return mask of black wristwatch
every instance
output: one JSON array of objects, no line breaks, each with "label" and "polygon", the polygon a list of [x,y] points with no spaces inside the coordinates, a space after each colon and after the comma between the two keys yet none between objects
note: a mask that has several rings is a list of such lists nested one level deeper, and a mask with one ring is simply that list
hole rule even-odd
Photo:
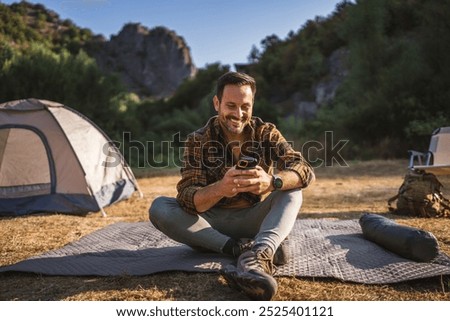
[{"label": "black wristwatch", "polygon": [[275,190],[280,190],[283,186],[283,181],[281,177],[277,175],[272,175],[272,186],[273,186]]}]

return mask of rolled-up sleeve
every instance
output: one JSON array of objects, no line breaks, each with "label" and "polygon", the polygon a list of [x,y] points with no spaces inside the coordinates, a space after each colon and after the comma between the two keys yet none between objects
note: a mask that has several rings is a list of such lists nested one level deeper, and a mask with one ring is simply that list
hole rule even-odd
[{"label": "rolled-up sleeve", "polygon": [[310,164],[306,161],[301,152],[294,150],[291,144],[287,142],[280,132],[275,128],[273,128],[270,133],[270,141],[272,142],[275,152],[275,158],[276,166],[279,171],[290,170],[296,172],[299,176],[301,180],[301,188],[305,188],[312,182],[315,180],[315,175],[313,169]]}]

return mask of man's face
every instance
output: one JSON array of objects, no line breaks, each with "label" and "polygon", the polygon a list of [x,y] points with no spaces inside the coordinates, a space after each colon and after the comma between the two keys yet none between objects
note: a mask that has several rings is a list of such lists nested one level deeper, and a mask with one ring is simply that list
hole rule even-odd
[{"label": "man's face", "polygon": [[233,85],[226,85],[224,89],[221,102],[220,103],[216,95],[213,99],[215,108],[218,113],[219,122],[222,127],[227,133],[227,134],[232,136],[241,134],[246,126],[249,122],[252,116],[253,102],[253,94],[250,86],[248,85],[241,86]]}]

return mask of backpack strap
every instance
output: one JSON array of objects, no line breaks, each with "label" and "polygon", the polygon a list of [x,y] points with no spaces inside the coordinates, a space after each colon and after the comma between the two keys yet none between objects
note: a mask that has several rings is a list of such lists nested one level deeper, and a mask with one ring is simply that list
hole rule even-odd
[{"label": "backpack strap", "polygon": [[388,208],[391,212],[395,212],[395,208],[391,205],[391,203],[398,199],[400,194],[398,192],[396,195],[388,199]]}]

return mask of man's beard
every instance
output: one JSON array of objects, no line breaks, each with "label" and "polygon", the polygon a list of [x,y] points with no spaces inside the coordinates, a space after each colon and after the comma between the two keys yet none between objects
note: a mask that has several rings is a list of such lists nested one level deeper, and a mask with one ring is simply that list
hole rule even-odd
[{"label": "man's beard", "polygon": [[232,116],[226,116],[222,118],[222,125],[232,134],[241,134],[243,131],[245,127],[248,122],[248,117],[243,117],[240,119],[237,118]]}]

